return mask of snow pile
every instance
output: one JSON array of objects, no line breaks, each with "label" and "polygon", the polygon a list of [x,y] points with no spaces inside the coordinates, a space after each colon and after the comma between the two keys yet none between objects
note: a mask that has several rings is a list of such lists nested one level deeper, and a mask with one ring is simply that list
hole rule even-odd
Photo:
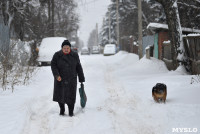
[{"label": "snow pile", "polygon": [[169,74],[178,75],[189,75],[189,74],[186,70],[184,66],[180,65],[177,69],[173,71],[173,70],[169,72]]},{"label": "snow pile", "polygon": [[124,52],[125,51],[121,51],[114,55],[114,56],[109,58],[109,62],[111,62],[117,64],[116,69],[119,69],[120,73],[123,72],[124,75],[132,75],[133,73],[136,74],[147,74],[160,73],[164,73],[168,72],[168,70],[164,62],[155,58],[151,57],[151,59],[150,60],[145,58],[145,55],[140,61],[138,55],[130,53]]},{"label": "snow pile", "polygon": [[61,49],[61,45],[64,40],[66,40],[66,38],[62,37],[47,37],[49,38],[45,38],[43,39],[39,48],[39,56],[38,61],[51,61],[52,58],[54,53],[57,51],[59,51]]}]

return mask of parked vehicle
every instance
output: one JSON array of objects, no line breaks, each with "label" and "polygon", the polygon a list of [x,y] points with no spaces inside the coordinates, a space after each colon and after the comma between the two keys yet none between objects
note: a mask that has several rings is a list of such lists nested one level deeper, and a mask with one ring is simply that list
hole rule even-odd
[{"label": "parked vehicle", "polygon": [[88,47],[83,47],[81,51],[81,55],[89,55],[90,53]]},{"label": "parked vehicle", "polygon": [[78,47],[76,46],[76,42],[74,41],[69,42],[71,43],[71,50],[77,52],[78,52]]},{"label": "parked vehicle", "polygon": [[92,46],[92,49],[91,53],[94,54],[100,54],[100,47],[98,46]]},{"label": "parked vehicle", "polygon": [[66,40],[66,38],[64,37],[48,37],[43,39],[39,48],[39,55],[38,60],[39,66],[49,66],[51,64],[51,60],[55,52],[61,50],[61,45],[64,40]]},{"label": "parked vehicle", "polygon": [[108,45],[105,45],[103,54],[105,55],[103,56],[107,56],[116,54],[117,49],[115,44],[107,44]]}]

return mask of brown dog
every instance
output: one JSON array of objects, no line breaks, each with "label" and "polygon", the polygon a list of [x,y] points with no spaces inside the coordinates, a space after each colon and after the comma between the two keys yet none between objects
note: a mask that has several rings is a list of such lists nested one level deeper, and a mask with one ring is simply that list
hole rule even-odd
[{"label": "brown dog", "polygon": [[159,103],[160,102],[164,102],[165,103],[167,95],[167,88],[165,84],[161,83],[157,83],[156,86],[153,87],[152,92],[152,97],[153,97],[155,101]]}]

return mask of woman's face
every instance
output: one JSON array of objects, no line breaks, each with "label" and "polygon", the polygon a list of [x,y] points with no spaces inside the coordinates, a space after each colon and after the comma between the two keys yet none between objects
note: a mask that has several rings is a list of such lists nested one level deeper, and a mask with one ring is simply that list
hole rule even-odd
[{"label": "woman's face", "polygon": [[65,45],[64,45],[62,49],[63,53],[68,53],[66,54],[70,53],[71,48],[69,47],[71,46]]}]

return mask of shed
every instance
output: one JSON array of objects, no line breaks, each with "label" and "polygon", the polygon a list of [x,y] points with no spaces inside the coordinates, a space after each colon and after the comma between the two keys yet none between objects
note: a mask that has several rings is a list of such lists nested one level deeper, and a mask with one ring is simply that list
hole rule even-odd
[{"label": "shed", "polygon": [[[169,40],[168,31],[168,26],[167,24],[153,23],[149,23],[149,26],[148,24],[147,29],[150,29],[154,31],[155,32],[154,37],[154,57],[160,59],[162,59],[162,51],[163,53],[162,46],[164,41],[168,41]],[[182,32],[185,36],[186,35],[193,33],[200,33],[200,30],[196,29],[182,27]]]}]

